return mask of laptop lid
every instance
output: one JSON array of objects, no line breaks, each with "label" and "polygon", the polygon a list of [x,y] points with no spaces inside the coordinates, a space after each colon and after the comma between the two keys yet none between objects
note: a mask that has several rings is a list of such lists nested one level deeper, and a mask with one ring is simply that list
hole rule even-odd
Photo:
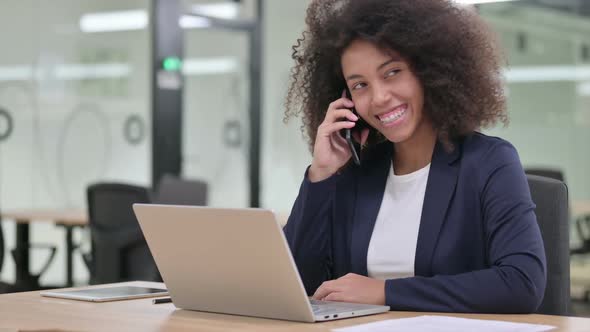
[{"label": "laptop lid", "polygon": [[134,204],[133,208],[150,249],[175,306],[185,309],[310,322],[315,321],[311,307],[281,228],[271,211],[260,209],[222,209],[205,207],[141,204]]}]

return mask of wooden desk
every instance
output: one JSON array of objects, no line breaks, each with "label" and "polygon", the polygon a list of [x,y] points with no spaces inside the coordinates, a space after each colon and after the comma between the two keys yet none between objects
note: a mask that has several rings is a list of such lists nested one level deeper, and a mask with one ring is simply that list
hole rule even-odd
[{"label": "wooden desk", "polygon": [[[41,297],[38,292],[0,295],[0,326],[6,331],[20,329],[29,330],[106,331],[280,331],[329,331],[334,328],[350,326],[379,320],[412,317],[432,313],[392,312],[377,315],[320,323],[302,323],[181,310],[177,310],[172,303],[153,305],[150,299],[146,299],[101,303],[94,303]],[[590,319],[541,315],[495,315],[439,314],[448,316],[553,325],[558,328],[552,331],[576,332],[588,331],[590,327]],[[147,286],[164,286],[160,283],[134,282],[128,284]]]},{"label": "wooden desk", "polygon": [[29,223],[33,221],[46,222],[52,222],[60,225],[77,226],[86,226],[88,223],[87,211],[80,209],[10,209],[1,212],[3,218],[15,220],[18,223]]},{"label": "wooden desk", "polygon": [[51,222],[64,227],[66,231],[66,286],[73,286],[73,254],[74,248],[72,232],[74,227],[85,226],[89,223],[86,210],[66,209],[15,209],[1,211],[2,220],[14,220],[16,224],[16,280],[19,288],[28,289],[39,289],[38,281],[33,278],[29,269],[30,254],[29,249],[29,225],[33,222]]}]

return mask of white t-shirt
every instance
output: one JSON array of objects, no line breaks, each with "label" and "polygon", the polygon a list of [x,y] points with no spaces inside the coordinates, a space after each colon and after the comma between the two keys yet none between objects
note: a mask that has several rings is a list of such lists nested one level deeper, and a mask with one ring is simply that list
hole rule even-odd
[{"label": "white t-shirt", "polygon": [[367,259],[368,277],[380,279],[394,279],[414,276],[414,265],[417,241],[425,193],[430,168],[430,164],[423,168],[412,173],[404,175],[395,175],[392,164],[387,181],[383,198],[368,248]]}]

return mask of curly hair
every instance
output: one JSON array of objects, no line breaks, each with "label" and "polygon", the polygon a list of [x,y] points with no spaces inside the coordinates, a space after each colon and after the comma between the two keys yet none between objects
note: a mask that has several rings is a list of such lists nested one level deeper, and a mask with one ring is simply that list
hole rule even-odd
[{"label": "curly hair", "polygon": [[[295,64],[291,71],[291,82],[286,98],[285,122],[291,117],[303,113],[302,132],[304,128],[312,151],[318,127],[324,119],[329,103],[341,97],[341,92],[346,86],[342,73],[340,60],[343,52],[353,41],[359,39],[369,41],[384,50],[395,50],[407,61],[424,89],[424,113],[429,117],[440,139],[448,149],[453,149],[452,141],[473,131],[492,126],[499,121],[507,126],[508,120],[501,68],[505,61],[494,34],[474,10],[454,4],[451,0],[314,0],[308,7],[306,20],[307,28],[292,48]],[[373,145],[385,138],[372,130],[367,146]]]}]

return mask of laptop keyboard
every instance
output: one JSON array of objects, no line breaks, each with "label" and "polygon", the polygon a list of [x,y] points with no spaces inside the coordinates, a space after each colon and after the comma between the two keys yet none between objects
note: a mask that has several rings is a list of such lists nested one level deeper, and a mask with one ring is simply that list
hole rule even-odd
[{"label": "laptop keyboard", "polygon": [[314,300],[310,299],[311,306],[314,314],[317,315],[321,315],[346,312],[350,311],[354,311],[359,309],[358,305],[350,303],[333,302],[329,302]]}]

